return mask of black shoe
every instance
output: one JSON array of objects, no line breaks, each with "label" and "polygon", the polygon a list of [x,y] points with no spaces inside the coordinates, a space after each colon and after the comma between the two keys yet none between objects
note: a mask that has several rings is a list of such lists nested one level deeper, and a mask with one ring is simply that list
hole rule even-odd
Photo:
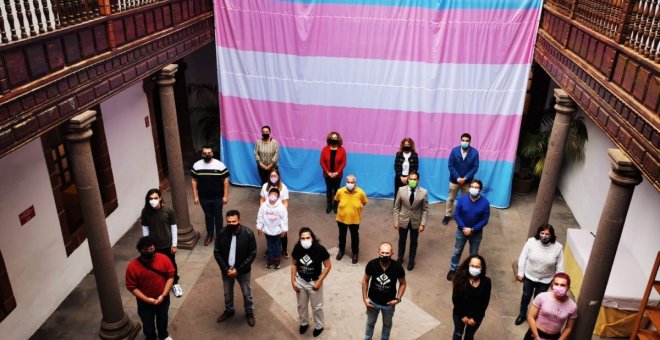
[{"label": "black shoe", "polygon": [[247,322],[250,327],[254,327],[255,325],[255,321],[254,314],[247,314],[246,316]]},{"label": "black shoe", "polygon": [[217,323],[219,323],[223,322],[231,317],[233,317],[235,313],[225,310],[217,319]]},{"label": "black shoe", "polygon": [[444,216],[443,221],[442,219],[442,224],[444,225],[448,225],[449,222],[451,218],[450,216]]},{"label": "black shoe", "polygon": [[523,322],[527,320],[526,319],[524,316],[520,315],[516,318],[515,323],[515,325],[519,325],[523,323]]},{"label": "black shoe", "polygon": [[343,258],[344,254],[344,251],[340,250],[339,250],[336,257],[336,260],[339,261]]},{"label": "black shoe", "polygon": [[452,281],[453,278],[455,273],[455,270],[451,270],[447,273],[447,277],[446,277],[448,281]]},{"label": "black shoe", "polygon": [[358,263],[358,255],[356,254],[355,253],[352,257],[352,264],[354,264]]},{"label": "black shoe", "polygon": [[325,329],[321,328],[319,329],[314,329],[313,334],[314,337],[318,337],[323,331]]},{"label": "black shoe", "polygon": [[415,266],[415,262],[413,258],[411,258],[410,257],[409,262],[407,266],[407,269],[408,271],[412,271],[413,270]]},{"label": "black shoe", "polygon": [[300,325],[299,329],[299,333],[302,334],[304,334],[307,330],[309,326],[310,325]]},{"label": "black shoe", "polygon": [[328,205],[326,209],[326,214],[330,214],[331,213],[333,209],[332,205]]}]

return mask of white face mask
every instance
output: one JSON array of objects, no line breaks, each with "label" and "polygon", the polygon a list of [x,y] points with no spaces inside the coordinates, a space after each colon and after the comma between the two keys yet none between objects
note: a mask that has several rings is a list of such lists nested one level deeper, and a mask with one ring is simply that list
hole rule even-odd
[{"label": "white face mask", "polygon": [[149,201],[150,205],[154,208],[157,208],[160,204],[160,200],[158,199],[150,199]]},{"label": "white face mask", "polygon": [[269,201],[274,202],[276,202],[277,201],[279,197],[276,195],[269,195]]},{"label": "white face mask", "polygon": [[273,184],[277,183],[279,179],[278,177],[273,176],[271,177],[270,178],[270,182]]},{"label": "white face mask", "polygon": [[479,268],[469,267],[469,274],[474,277],[476,277],[480,275],[481,273],[481,269]]},{"label": "white face mask", "polygon": [[301,246],[305,249],[309,249],[312,245],[312,240],[301,240],[300,242]]},{"label": "white face mask", "polygon": [[349,191],[353,190],[355,188],[355,184],[353,183],[347,183],[346,186]]},{"label": "white face mask", "polygon": [[473,187],[469,188],[469,192],[471,196],[475,197],[479,195],[480,190],[476,188],[471,188]]}]

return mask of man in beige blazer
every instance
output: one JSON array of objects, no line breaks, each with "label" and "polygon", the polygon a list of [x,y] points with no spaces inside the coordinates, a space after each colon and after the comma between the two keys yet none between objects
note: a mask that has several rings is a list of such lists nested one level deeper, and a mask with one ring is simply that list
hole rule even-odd
[{"label": "man in beige blazer", "polygon": [[415,172],[410,172],[408,176],[408,185],[399,188],[395,201],[393,213],[394,228],[398,230],[399,234],[398,255],[397,261],[402,265],[404,256],[408,234],[410,231],[410,242],[409,259],[407,267],[409,271],[414,269],[417,246],[419,233],[423,232],[425,227],[429,209],[427,190],[418,186],[419,180],[419,174]]}]

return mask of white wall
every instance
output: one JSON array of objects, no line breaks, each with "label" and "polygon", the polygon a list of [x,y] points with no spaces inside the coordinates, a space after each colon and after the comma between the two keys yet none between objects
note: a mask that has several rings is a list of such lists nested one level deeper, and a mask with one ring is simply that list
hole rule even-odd
[{"label": "white wall", "polygon": [[[590,119],[585,117],[589,139],[586,145],[586,159],[584,163],[565,166],[559,184],[559,188],[581,228],[596,232],[607,193],[611,182],[608,173],[611,168],[607,153],[607,149],[616,147],[608,138]],[[645,180],[636,187],[627,216],[620,244],[628,250],[643,272],[641,277],[648,278],[657,252],[660,248],[660,231],[658,227],[660,219],[660,195],[649,182]],[[612,273],[618,272],[626,263],[616,260]]]},{"label": "white wall", "polygon": [[[87,240],[67,258],[40,140],[35,140],[0,160],[0,246],[17,303],[17,307],[0,324],[1,339],[26,339],[33,334],[88,272],[92,269]],[[135,222],[144,203],[144,195],[149,188],[158,186],[158,177],[151,128],[145,127],[144,117],[148,115],[147,101],[139,83],[115,96],[101,105],[118,200],[118,207],[107,219],[110,240],[113,245]],[[32,204],[35,208],[36,217],[21,227],[18,215]]]}]

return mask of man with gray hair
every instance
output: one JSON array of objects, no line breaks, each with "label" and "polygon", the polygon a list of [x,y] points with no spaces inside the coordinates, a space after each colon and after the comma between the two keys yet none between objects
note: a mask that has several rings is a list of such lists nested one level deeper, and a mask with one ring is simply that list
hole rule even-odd
[{"label": "man with gray hair", "polygon": [[361,219],[362,210],[368,201],[365,193],[362,189],[357,187],[357,179],[355,175],[351,174],[346,177],[346,186],[339,189],[334,198],[337,203],[337,214],[336,219],[339,231],[339,250],[335,260],[340,260],[344,257],[347,232],[350,228],[351,236],[352,264],[358,263],[359,246],[359,226]]}]

